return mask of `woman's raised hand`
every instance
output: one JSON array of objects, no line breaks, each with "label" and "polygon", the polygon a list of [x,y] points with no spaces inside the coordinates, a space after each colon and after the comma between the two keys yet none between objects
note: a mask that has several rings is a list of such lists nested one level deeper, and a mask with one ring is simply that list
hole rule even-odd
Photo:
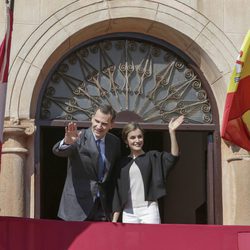
[{"label": "woman's raised hand", "polygon": [[184,120],[184,116],[182,115],[177,118],[172,118],[169,123],[168,128],[169,126],[169,132],[174,131],[182,124]]}]

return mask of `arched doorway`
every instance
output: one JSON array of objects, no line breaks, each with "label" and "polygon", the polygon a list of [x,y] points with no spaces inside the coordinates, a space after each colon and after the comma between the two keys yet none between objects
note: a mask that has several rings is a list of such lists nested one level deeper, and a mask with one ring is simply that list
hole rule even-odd
[{"label": "arched doorway", "polygon": [[39,107],[40,112],[37,118],[38,133],[40,170],[37,180],[37,214],[43,218],[56,218],[57,211],[66,171],[66,160],[57,158],[52,155],[51,149],[54,143],[63,137],[64,127],[70,119],[76,121],[79,127],[85,127],[89,126],[94,107],[101,103],[110,103],[118,113],[116,127],[112,132],[119,135],[123,126],[127,121],[136,119],[140,121],[146,132],[146,142],[145,149],[169,150],[167,126],[170,119],[181,114],[185,114],[185,123],[177,134],[181,149],[181,159],[177,166],[169,175],[167,185],[169,195],[160,202],[163,223],[222,223],[221,198],[221,179],[219,157],[217,153],[218,141],[214,142],[218,132],[216,119],[217,111],[213,104],[213,97],[207,85],[192,61],[174,47],[152,38],[134,34],[120,34],[89,41],[76,48],[64,57],[52,70],[46,81],[40,98]]}]

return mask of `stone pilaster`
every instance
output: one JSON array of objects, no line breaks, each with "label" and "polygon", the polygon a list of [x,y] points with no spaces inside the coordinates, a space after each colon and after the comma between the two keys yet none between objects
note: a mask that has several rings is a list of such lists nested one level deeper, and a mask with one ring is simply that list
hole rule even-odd
[{"label": "stone pilaster", "polygon": [[26,159],[29,152],[27,146],[28,136],[32,135],[35,129],[33,120],[23,121],[16,120],[12,120],[5,123],[4,130],[4,139],[2,153],[2,159],[0,177],[0,215],[5,216],[10,216],[25,217],[25,169]]},{"label": "stone pilaster", "polygon": [[230,147],[226,147],[225,143],[222,143],[222,153],[223,191],[223,224],[236,225],[250,225],[250,178],[249,180],[250,172],[250,154],[246,151],[235,146]]}]

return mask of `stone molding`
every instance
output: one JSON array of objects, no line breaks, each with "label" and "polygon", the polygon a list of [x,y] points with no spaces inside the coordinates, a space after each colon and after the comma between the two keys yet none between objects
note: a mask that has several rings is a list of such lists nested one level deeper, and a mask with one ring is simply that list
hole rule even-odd
[{"label": "stone molding", "polygon": [[[54,63],[60,59],[62,55],[66,53],[83,41],[99,36],[110,33],[121,32],[139,32],[144,34],[153,36],[171,43],[185,52],[198,64],[211,85],[224,77],[231,69],[237,54],[237,50],[225,34],[208,19],[195,10],[188,6],[177,1],[147,1],[143,0],[137,1],[117,1],[76,1],[64,7],[56,12],[41,23],[28,38],[14,58],[9,77],[9,84],[6,107],[6,117],[16,117],[20,119],[27,118],[35,116],[35,108],[39,94],[35,87],[41,88],[43,82]],[[218,85],[222,92],[226,91],[226,82],[223,84]],[[133,25],[136,21],[137,25]]]}]

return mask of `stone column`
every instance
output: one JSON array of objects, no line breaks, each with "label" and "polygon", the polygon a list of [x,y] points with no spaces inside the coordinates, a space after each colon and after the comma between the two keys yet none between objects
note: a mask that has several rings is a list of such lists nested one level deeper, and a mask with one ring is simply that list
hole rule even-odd
[{"label": "stone column", "polygon": [[12,121],[5,124],[4,129],[4,140],[2,152],[2,157],[0,177],[0,215],[5,216],[14,216],[21,217],[25,216],[25,168],[26,158],[28,154],[27,143],[28,136],[32,135],[34,132],[34,121],[19,122],[21,121]]}]

